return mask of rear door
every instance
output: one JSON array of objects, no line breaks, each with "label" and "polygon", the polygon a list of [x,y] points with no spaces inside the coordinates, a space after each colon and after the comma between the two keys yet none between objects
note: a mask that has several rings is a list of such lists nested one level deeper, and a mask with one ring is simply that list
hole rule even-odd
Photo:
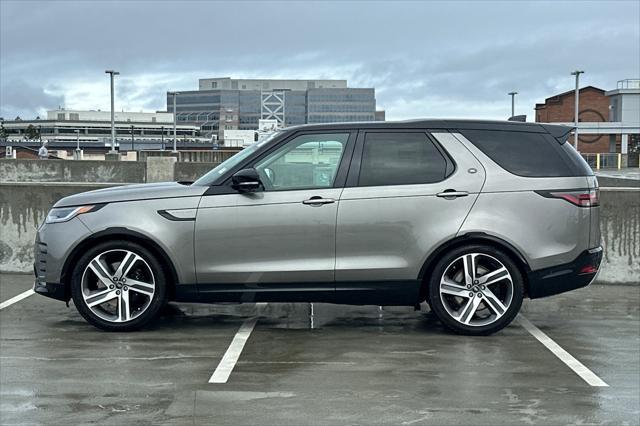
[{"label": "rear door", "polygon": [[359,285],[367,288],[371,282],[416,280],[427,256],[441,243],[455,236],[481,189],[484,181],[484,171],[481,165],[462,144],[448,133],[432,135],[425,130],[394,130],[390,131],[374,130],[360,131],[346,185],[341,197],[338,212],[336,251],[336,282],[350,282],[355,290]]}]

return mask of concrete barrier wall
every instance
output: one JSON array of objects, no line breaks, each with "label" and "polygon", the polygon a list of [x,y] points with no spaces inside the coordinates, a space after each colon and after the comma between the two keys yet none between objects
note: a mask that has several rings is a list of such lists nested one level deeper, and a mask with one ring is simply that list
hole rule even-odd
[{"label": "concrete barrier wall", "polygon": [[33,254],[33,245],[37,228],[44,220],[47,213],[52,205],[61,198],[76,193],[113,186],[118,184],[82,184],[48,183],[0,183],[0,272],[32,272]]},{"label": "concrete barrier wall", "polygon": [[194,162],[176,162],[174,157],[168,155],[164,157],[148,157],[146,162],[137,161],[93,161],[89,160],[77,161],[49,160],[12,160],[0,159],[0,182],[27,182],[112,183],[136,183],[170,181],[194,181],[220,163]]},{"label": "concrete barrier wall", "polygon": [[[32,249],[36,228],[44,219],[50,207],[59,199],[71,194],[114,185],[48,183],[0,183],[0,272],[32,272]],[[640,280],[640,191],[606,190],[601,192],[601,217],[602,241],[605,248],[603,266],[598,280],[607,283],[629,283],[638,284]],[[184,177],[194,177],[204,171],[193,168],[178,168]]]},{"label": "concrete barrier wall", "polygon": [[97,161],[91,160],[75,161],[53,160],[34,160],[0,159],[0,182],[88,182],[111,183],[145,183],[146,167],[145,162],[125,161]]},{"label": "concrete barrier wall", "polygon": [[633,190],[613,189],[614,188],[600,191],[601,205],[600,210],[601,222],[602,244],[604,248],[604,254],[602,268],[597,281],[611,283],[627,283],[640,284],[640,189]]},{"label": "concrete barrier wall", "polygon": [[174,170],[174,181],[194,181],[218,165],[220,163],[208,163],[186,162],[179,162],[175,163]]}]

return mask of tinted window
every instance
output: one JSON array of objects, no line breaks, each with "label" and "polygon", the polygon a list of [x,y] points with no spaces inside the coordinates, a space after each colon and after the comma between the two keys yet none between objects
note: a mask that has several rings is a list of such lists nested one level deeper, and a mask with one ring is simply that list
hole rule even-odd
[{"label": "tinted window", "polygon": [[528,177],[556,177],[585,175],[584,171],[577,170],[573,161],[567,152],[551,135],[541,133],[482,130],[464,130],[460,132],[479,149],[504,169],[516,175]]},{"label": "tinted window", "polygon": [[442,154],[428,138],[425,133],[367,133],[364,142],[359,180],[359,186],[401,185],[406,184],[417,184],[439,182],[445,178],[446,162]]}]

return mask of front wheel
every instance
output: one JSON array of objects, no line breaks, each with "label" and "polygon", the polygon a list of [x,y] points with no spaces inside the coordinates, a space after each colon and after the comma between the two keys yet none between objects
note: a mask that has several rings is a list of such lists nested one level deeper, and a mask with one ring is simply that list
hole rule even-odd
[{"label": "front wheel", "polygon": [[139,244],[127,241],[113,241],[100,244],[88,250],[79,260],[73,272],[71,280],[71,291],[74,304],[81,315],[92,325],[107,331],[128,331],[138,329],[153,320],[167,301],[166,282],[161,265],[152,253]]},{"label": "front wheel", "polygon": [[516,264],[503,252],[490,246],[472,245],[454,249],[439,260],[434,269],[429,284],[429,298],[432,310],[441,322],[449,329],[459,334],[474,335],[486,335],[494,333],[509,325],[520,310],[523,298],[523,278]]}]

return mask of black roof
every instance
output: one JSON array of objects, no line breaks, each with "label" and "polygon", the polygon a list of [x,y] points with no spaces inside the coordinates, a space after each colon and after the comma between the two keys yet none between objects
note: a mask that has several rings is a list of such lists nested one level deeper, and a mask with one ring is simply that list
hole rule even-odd
[{"label": "black roof", "polygon": [[539,133],[549,133],[556,137],[566,136],[574,127],[541,123],[536,123],[490,120],[454,119],[416,119],[418,120],[394,121],[379,121],[357,122],[317,124],[308,124],[290,127],[284,130],[317,130],[340,129],[418,129],[441,130],[488,130],[513,131]]}]

